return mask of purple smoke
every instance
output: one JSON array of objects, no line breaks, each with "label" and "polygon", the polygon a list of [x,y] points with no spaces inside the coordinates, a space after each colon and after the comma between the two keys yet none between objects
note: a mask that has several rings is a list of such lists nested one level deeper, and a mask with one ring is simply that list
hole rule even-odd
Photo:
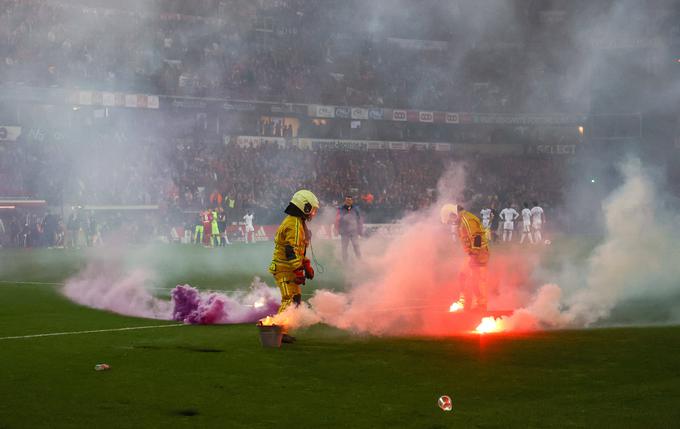
[{"label": "purple smoke", "polygon": [[178,285],[172,291],[172,300],[174,305],[173,320],[181,321],[190,324],[217,324],[254,322],[268,315],[272,315],[277,311],[280,301],[279,292],[256,279],[251,286],[248,294],[238,291],[230,295],[218,292],[200,292],[195,288],[188,285]]},{"label": "purple smoke", "polygon": [[83,271],[68,279],[62,289],[62,293],[73,301],[89,307],[106,310],[125,315],[164,320],[175,320],[190,324],[222,324],[255,322],[265,316],[275,314],[279,306],[280,296],[278,289],[269,287],[256,276],[247,291],[235,291],[228,294],[220,292],[210,291],[202,292],[188,285],[177,285],[171,292],[171,301],[157,297],[152,293],[155,277],[151,271],[139,269],[128,272],[115,263],[99,261],[92,261]]},{"label": "purple smoke", "polygon": [[188,285],[178,285],[171,291],[172,300],[174,304],[173,315],[173,320],[182,321],[195,319],[192,315],[198,308],[200,301],[199,293],[198,290]]}]

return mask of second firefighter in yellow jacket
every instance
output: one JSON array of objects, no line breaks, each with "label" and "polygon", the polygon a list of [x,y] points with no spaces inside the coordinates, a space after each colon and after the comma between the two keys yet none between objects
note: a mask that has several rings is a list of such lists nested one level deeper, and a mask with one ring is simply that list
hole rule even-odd
[{"label": "second firefighter in yellow jacket", "polygon": [[[268,270],[273,274],[276,283],[280,290],[282,299],[278,314],[283,312],[292,305],[298,306],[301,302],[301,285],[305,284],[306,280],[314,278],[314,271],[309,260],[306,256],[306,249],[311,239],[311,234],[305,223],[314,217],[319,207],[319,201],[311,191],[301,190],[294,194],[288,206],[284,211],[287,215],[280,224],[274,238],[274,249],[272,261]],[[287,327],[283,326],[284,333],[283,342],[292,342],[296,339],[288,334]]]},{"label": "second firefighter in yellow jacket", "polygon": [[473,214],[464,210],[462,206],[451,204],[446,204],[440,209],[441,222],[456,226],[457,236],[468,258],[459,275],[461,290],[461,297],[460,301],[467,309],[474,308],[486,310],[488,289],[488,278],[487,267],[490,255],[489,251],[487,234],[479,218]]}]

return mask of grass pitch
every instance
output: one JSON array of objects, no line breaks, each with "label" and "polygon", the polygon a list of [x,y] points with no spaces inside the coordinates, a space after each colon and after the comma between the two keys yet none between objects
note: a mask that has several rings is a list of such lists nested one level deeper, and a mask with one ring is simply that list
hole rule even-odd
[{"label": "grass pitch", "polygon": [[[324,326],[316,326],[298,333],[299,342],[276,350],[262,349],[253,325],[205,326],[180,326],[122,331],[110,329],[171,324],[166,322],[131,318],[75,305],[59,295],[58,284],[84,266],[83,252],[58,250],[1,250],[0,255],[0,405],[0,428],[85,427],[139,428],[156,427],[294,428],[333,427],[371,428],[524,427],[676,427],[680,417],[680,327],[631,328],[544,332],[530,335],[484,335],[436,339],[357,336]],[[129,251],[125,263],[153,265],[159,271],[158,286],[170,288],[177,283],[224,289],[246,287],[253,275],[260,275],[270,283],[266,270],[271,246],[264,244],[252,246],[236,245],[226,249],[183,248]],[[342,289],[342,279],[337,267],[330,265],[322,287]],[[442,412],[437,406],[437,397],[446,394],[453,398],[453,412]],[[107,331],[68,335],[19,338],[5,338],[50,333],[88,331]],[[94,372],[95,363],[110,363],[110,371]],[[261,273],[241,271],[242,266],[262,266]]]}]

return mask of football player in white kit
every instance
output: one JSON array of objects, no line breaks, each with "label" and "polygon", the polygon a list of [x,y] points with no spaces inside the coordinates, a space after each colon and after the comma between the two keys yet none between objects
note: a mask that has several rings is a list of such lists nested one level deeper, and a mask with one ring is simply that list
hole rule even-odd
[{"label": "football player in white kit", "polygon": [[529,204],[527,202],[523,203],[523,207],[521,213],[523,225],[521,238],[520,240],[520,244],[523,244],[524,240],[528,237],[530,243],[535,243],[532,236],[531,225],[531,211],[529,208]]},{"label": "football player in white kit", "polygon": [[487,240],[491,240],[491,233],[490,229],[492,217],[492,211],[489,207],[485,206],[480,212],[482,220],[482,227],[484,228],[486,236],[487,236]]},{"label": "football player in white kit", "polygon": [[519,214],[509,203],[508,206],[501,211],[500,216],[503,221],[503,242],[512,241],[512,237],[514,226],[514,222],[519,216]]},{"label": "football player in white kit", "polygon": [[244,235],[245,243],[248,243],[248,234],[251,233],[251,243],[255,243],[255,236],[253,222],[253,218],[254,216],[252,212],[248,211],[243,217],[245,224],[245,233]]},{"label": "football player in white kit", "polygon": [[534,243],[542,243],[542,234],[541,232],[542,226],[545,220],[544,210],[540,207],[536,201],[534,201],[531,211],[532,226],[533,232]]}]

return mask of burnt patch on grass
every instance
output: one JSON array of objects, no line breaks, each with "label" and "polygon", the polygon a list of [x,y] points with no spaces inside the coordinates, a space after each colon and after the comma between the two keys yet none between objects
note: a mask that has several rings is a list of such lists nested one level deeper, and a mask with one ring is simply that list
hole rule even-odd
[{"label": "burnt patch on grass", "polygon": [[132,348],[135,349],[139,349],[158,350],[169,349],[172,347],[167,347],[151,345],[133,345]]},{"label": "burnt patch on grass", "polygon": [[174,410],[172,414],[179,416],[188,417],[192,417],[196,416],[200,414],[198,410],[193,408],[188,408],[186,409]]}]

